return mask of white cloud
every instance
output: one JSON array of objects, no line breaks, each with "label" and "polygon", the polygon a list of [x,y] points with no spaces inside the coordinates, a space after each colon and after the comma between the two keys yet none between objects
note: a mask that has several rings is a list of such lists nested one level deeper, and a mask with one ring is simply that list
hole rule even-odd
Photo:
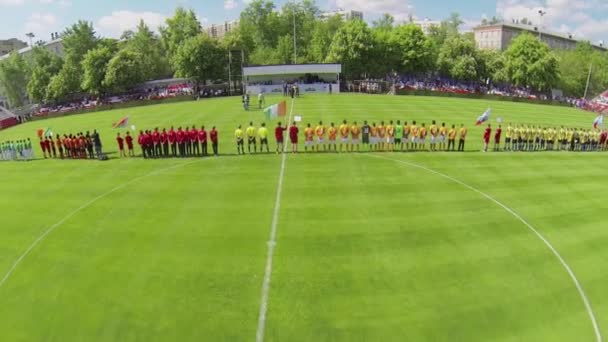
[{"label": "white cloud", "polygon": [[50,13],[40,13],[36,12],[31,14],[24,26],[25,34],[30,32],[35,33],[36,39],[47,40],[50,38],[50,32],[58,30],[57,26],[58,22],[57,17]]},{"label": "white cloud", "polygon": [[402,21],[407,19],[411,13],[412,16],[415,8],[406,0],[329,0],[330,7],[331,6],[347,10],[355,10],[362,11],[366,15],[371,15],[373,16],[385,13],[389,13],[393,15],[397,21]]},{"label": "white cloud", "polygon": [[597,14],[608,12],[608,3],[604,0],[497,0],[497,13],[508,21],[515,19],[529,18],[536,26],[540,23],[541,19],[539,14],[539,10],[546,12],[542,19],[544,28],[565,33],[572,33],[581,38],[597,40],[608,33],[608,20],[597,18]]},{"label": "white cloud", "polygon": [[224,9],[229,10],[235,9],[238,5],[236,1],[237,0],[224,0]]},{"label": "white cloud", "polygon": [[16,6],[23,5],[25,2],[25,0],[0,0],[0,6]]},{"label": "white cloud", "polygon": [[58,0],[60,1],[54,0],[38,0],[40,4],[45,5],[51,5],[56,4],[60,6],[61,7],[70,7],[72,4],[73,3],[69,0]]},{"label": "white cloud", "polygon": [[160,25],[164,24],[167,16],[163,14],[154,12],[135,12],[127,10],[113,11],[111,15],[102,17],[96,22],[96,27],[100,34],[104,36],[115,37],[119,37],[125,30],[132,30],[136,28],[140,20],[142,20],[153,30],[157,30]]}]

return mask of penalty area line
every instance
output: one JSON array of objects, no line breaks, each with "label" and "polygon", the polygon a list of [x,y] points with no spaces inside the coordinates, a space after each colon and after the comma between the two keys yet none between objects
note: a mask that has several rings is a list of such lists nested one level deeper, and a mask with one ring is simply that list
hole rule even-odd
[{"label": "penalty area line", "polygon": [[[274,251],[276,244],[277,229],[280,207],[287,152],[286,154],[286,148],[287,144],[283,144],[282,156],[279,176],[275,203],[272,220],[269,240],[267,243],[268,248],[267,253],[264,276],[262,284],[260,306],[258,320],[258,325],[256,335],[256,342],[263,342],[264,338],[268,308],[268,302],[270,287],[272,272],[272,267]],[[292,98],[290,111],[286,126],[289,127],[292,117],[295,104],[295,100]]]},{"label": "penalty area line", "polygon": [[83,210],[89,207],[98,201],[108,196],[113,193],[122,189],[140,180],[163,172],[182,167],[198,162],[200,161],[197,160],[153,171],[147,174],[135,178],[127,182],[117,186],[106,192],[90,200],[74,210],[57,222],[48,228],[32,242],[24,252],[16,259],[0,281],[0,289],[4,285],[24,259],[30,254],[35,247],[39,244],[50,234],[68,220]]},{"label": "penalty area line", "polygon": [[401,160],[375,155],[364,155],[371,158],[382,159],[395,162],[401,164],[426,171],[456,183],[472,191],[477,193],[502,208],[521,222],[540,239],[558,260],[568,274],[575,286],[579,294],[592,324],[594,332],[596,338],[596,342],[602,342],[602,335],[595,315],[589,300],[580,282],[571,268],[562,256],[552,244],[531,224],[515,211],[509,207],[488,194],[462,181],[441,172],[426,167],[421,165]]}]

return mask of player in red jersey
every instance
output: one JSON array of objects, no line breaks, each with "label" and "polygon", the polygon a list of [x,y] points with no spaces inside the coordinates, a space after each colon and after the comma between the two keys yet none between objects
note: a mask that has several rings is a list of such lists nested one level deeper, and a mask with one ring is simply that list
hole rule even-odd
[{"label": "player in red jersey", "polygon": [[213,126],[212,129],[209,134],[209,137],[211,141],[213,150],[214,156],[218,156],[219,154],[219,136],[218,131],[217,131],[215,126]]},{"label": "player in red jersey", "polygon": [[176,157],[177,155],[177,138],[176,133],[173,126],[172,126],[168,133],[168,139],[169,143],[171,146],[171,153],[173,157]]},{"label": "player in red jersey", "polygon": [[191,138],[189,129],[186,126],[183,132],[183,137],[185,148],[185,156],[190,156],[192,152]]},{"label": "player in red jersey", "polygon": [[494,138],[495,138],[494,151],[499,151],[500,149],[500,144],[502,133],[502,129],[501,125],[499,125],[497,130],[496,130]]},{"label": "player in red jersey", "polygon": [[199,142],[198,135],[199,137],[198,131],[194,125],[193,125],[190,131],[190,138],[192,146],[192,154],[196,156],[200,154]]},{"label": "player in red jersey", "polygon": [[299,129],[296,122],[293,122],[293,123],[289,130],[289,134],[292,147],[292,153],[297,153],[298,151],[298,139]]},{"label": "player in red jersey", "polygon": [[151,136],[153,145],[153,154],[155,158],[159,158],[161,155],[162,151],[162,147],[160,141],[160,133],[158,128],[157,126]]},{"label": "player in red jersey", "polygon": [[185,158],[185,153],[186,153],[184,136],[185,136],[184,132],[181,127],[179,127],[176,133],[176,139],[178,147],[179,152],[179,156],[183,158],[184,156]]},{"label": "player in red jersey", "polygon": [[148,158],[146,151],[146,148],[145,143],[146,145],[145,137],[145,133],[142,131],[141,130],[138,136],[138,143],[141,149],[143,158]]},{"label": "player in red jersey", "polygon": [[133,139],[129,132],[127,131],[125,139],[127,145],[128,153],[129,157],[133,157],[134,155],[133,143]]},{"label": "player in red jersey", "polygon": [[41,136],[40,139],[40,146],[43,153],[44,158],[47,159],[47,155],[46,144],[43,138]]},{"label": "player in red jersey", "polygon": [[124,151],[124,140],[121,136],[120,133],[117,133],[116,141],[117,141],[119,152],[120,157],[126,157],[126,155]]},{"label": "player in red jersey", "polygon": [[201,126],[201,128],[198,132],[199,137],[198,138],[199,142],[200,140],[201,148],[201,155],[203,156],[207,156],[208,154],[207,149],[208,145],[207,140],[207,131],[205,130],[205,126]]},{"label": "player in red jersey", "polygon": [[165,158],[167,158],[169,154],[169,148],[168,135],[165,128],[164,127],[160,135],[160,143],[162,147],[162,156]]},{"label": "player in red jersey", "polygon": [[484,132],[483,139],[484,143],[484,147],[483,151],[486,152],[487,152],[490,139],[492,130],[491,129],[491,125],[488,125]]},{"label": "player in red jersey", "polygon": [[276,150],[277,155],[278,153],[283,152],[284,148],[284,133],[287,129],[283,127],[282,126],[281,122],[280,121],[275,129],[275,137],[277,145]]}]

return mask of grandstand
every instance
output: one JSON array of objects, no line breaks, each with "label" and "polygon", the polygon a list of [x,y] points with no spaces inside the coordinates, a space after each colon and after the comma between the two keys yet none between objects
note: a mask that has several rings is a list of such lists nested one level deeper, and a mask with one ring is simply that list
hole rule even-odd
[{"label": "grandstand", "polygon": [[11,127],[16,125],[20,122],[17,116],[4,107],[0,106],[0,129],[3,129]]}]

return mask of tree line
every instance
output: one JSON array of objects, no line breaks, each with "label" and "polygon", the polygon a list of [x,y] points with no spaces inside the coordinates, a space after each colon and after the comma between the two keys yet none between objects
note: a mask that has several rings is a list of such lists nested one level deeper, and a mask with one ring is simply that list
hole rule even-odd
[{"label": "tree line", "polygon": [[[522,34],[503,52],[477,49],[472,33],[460,33],[463,22],[458,14],[453,14],[439,25],[433,26],[427,36],[411,20],[398,24],[389,13],[370,23],[360,20],[346,20],[340,15],[322,18],[315,0],[303,0],[298,3],[288,2],[279,9],[271,0],[252,0],[240,15],[239,25],[220,40],[208,37],[193,11],[180,8],[155,32],[142,21],[134,31],[125,31],[119,39],[97,37],[91,22],[79,21],[62,32],[64,54],[61,58],[42,47],[34,47],[27,58],[15,53],[0,63],[0,92],[6,95],[11,106],[20,106],[29,100],[35,103],[61,102],[87,94],[99,96],[124,92],[145,81],[173,76],[189,78],[197,85],[207,82],[226,82],[230,69],[239,71],[241,64],[342,63],[345,79],[383,78],[388,75],[403,74],[414,76],[441,76],[463,81],[515,85],[546,93],[555,88],[562,89],[567,96],[583,97],[590,68],[592,72],[588,94],[596,94],[608,87],[608,54],[593,49],[590,43],[580,43],[576,50],[553,51],[531,34]],[[229,58],[236,51],[238,58]]]}]

